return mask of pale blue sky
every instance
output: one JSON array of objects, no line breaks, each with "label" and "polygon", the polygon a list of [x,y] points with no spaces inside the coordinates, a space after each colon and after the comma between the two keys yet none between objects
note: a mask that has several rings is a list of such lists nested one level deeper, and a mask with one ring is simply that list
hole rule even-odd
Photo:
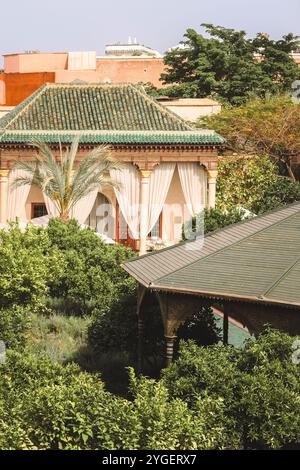
[{"label": "pale blue sky", "polygon": [[294,0],[160,0],[55,0],[8,0],[0,5],[0,54],[35,49],[43,51],[63,51],[96,50],[99,54],[103,53],[105,43],[120,41],[127,41],[129,35],[136,37],[141,42],[163,52],[180,41],[186,29],[190,27],[200,30],[200,24],[206,22],[239,29],[245,29],[251,36],[258,32],[268,32],[275,38],[289,32],[300,34],[300,0]]}]

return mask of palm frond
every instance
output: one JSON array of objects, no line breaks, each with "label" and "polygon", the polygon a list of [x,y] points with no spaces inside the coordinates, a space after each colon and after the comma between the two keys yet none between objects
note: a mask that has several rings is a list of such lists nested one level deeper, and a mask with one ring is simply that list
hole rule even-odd
[{"label": "palm frond", "polygon": [[16,189],[22,186],[30,185],[31,187],[32,183],[32,178],[28,176],[29,177],[24,176],[24,177],[19,176],[21,177],[16,177],[12,183],[11,187],[12,189]]},{"label": "palm frond", "polygon": [[73,206],[80,200],[85,197],[96,189],[100,190],[106,188],[114,188],[118,189],[119,185],[108,176],[103,175],[101,171],[93,174],[80,185],[75,186],[72,193],[72,197],[70,201],[71,205]]},{"label": "palm frond", "polygon": [[46,144],[36,141],[30,143],[37,151],[34,157],[36,161],[32,162],[16,161],[14,167],[24,170],[29,176],[16,177],[13,183],[14,187],[19,187],[25,185],[31,185],[36,186],[42,190],[54,203],[59,211],[60,215],[64,215],[71,210],[77,202],[95,190],[107,187],[119,189],[119,186],[109,175],[110,170],[122,168],[122,165],[111,157],[111,151],[110,147],[103,145],[96,148],[85,157],[79,164],[72,179],[72,175],[80,140],[79,134],[73,141],[70,148],[64,151],[61,144],[59,145],[60,153],[60,162],[57,161],[53,152]]}]

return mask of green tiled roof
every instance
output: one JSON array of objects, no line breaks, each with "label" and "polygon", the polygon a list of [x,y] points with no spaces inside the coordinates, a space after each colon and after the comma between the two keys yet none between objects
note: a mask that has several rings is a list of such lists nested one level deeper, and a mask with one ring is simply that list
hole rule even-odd
[{"label": "green tiled roof", "polygon": [[[81,143],[94,144],[99,144],[103,143],[112,144],[186,144],[195,145],[199,144],[206,145],[213,145],[220,144],[224,141],[217,134],[193,132],[172,132],[168,131],[164,132],[154,131],[100,131],[98,132],[80,132],[79,134]],[[10,131],[5,131],[0,138],[0,143],[21,143],[33,141],[37,141],[51,143],[70,143],[79,132],[51,132],[44,131],[40,132]]]},{"label": "green tiled roof", "polygon": [[70,142],[74,137],[74,133],[79,133],[82,137],[82,143],[153,143],[170,144],[179,143],[215,145],[222,144],[225,140],[213,131],[192,129],[187,123],[147,95],[141,87],[130,84],[116,84],[112,85],[72,83],[73,84],[47,84],[42,87],[30,97],[0,120],[0,143],[27,143],[33,140],[39,140],[51,143],[62,142]]},{"label": "green tiled roof", "polygon": [[125,263],[124,268],[143,285],[154,290],[161,290],[191,293],[216,298],[229,298],[274,304],[281,304],[300,307],[300,202],[250,220],[224,228],[206,236],[204,242],[200,239],[180,244],[170,248],[153,253]]}]

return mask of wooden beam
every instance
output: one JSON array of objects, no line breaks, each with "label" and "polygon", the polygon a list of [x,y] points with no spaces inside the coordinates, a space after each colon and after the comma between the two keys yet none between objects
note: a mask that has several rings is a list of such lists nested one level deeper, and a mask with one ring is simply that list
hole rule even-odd
[{"label": "wooden beam", "polygon": [[223,312],[224,312],[223,319],[223,343],[224,345],[228,345],[229,327],[229,323],[228,306],[226,305],[224,305]]}]

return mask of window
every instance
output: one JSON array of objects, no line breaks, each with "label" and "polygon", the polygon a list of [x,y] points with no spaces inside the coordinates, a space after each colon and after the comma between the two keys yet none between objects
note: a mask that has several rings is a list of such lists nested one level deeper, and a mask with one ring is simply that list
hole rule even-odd
[{"label": "window", "polygon": [[45,203],[32,203],[31,218],[36,218],[44,216],[48,214]]}]

